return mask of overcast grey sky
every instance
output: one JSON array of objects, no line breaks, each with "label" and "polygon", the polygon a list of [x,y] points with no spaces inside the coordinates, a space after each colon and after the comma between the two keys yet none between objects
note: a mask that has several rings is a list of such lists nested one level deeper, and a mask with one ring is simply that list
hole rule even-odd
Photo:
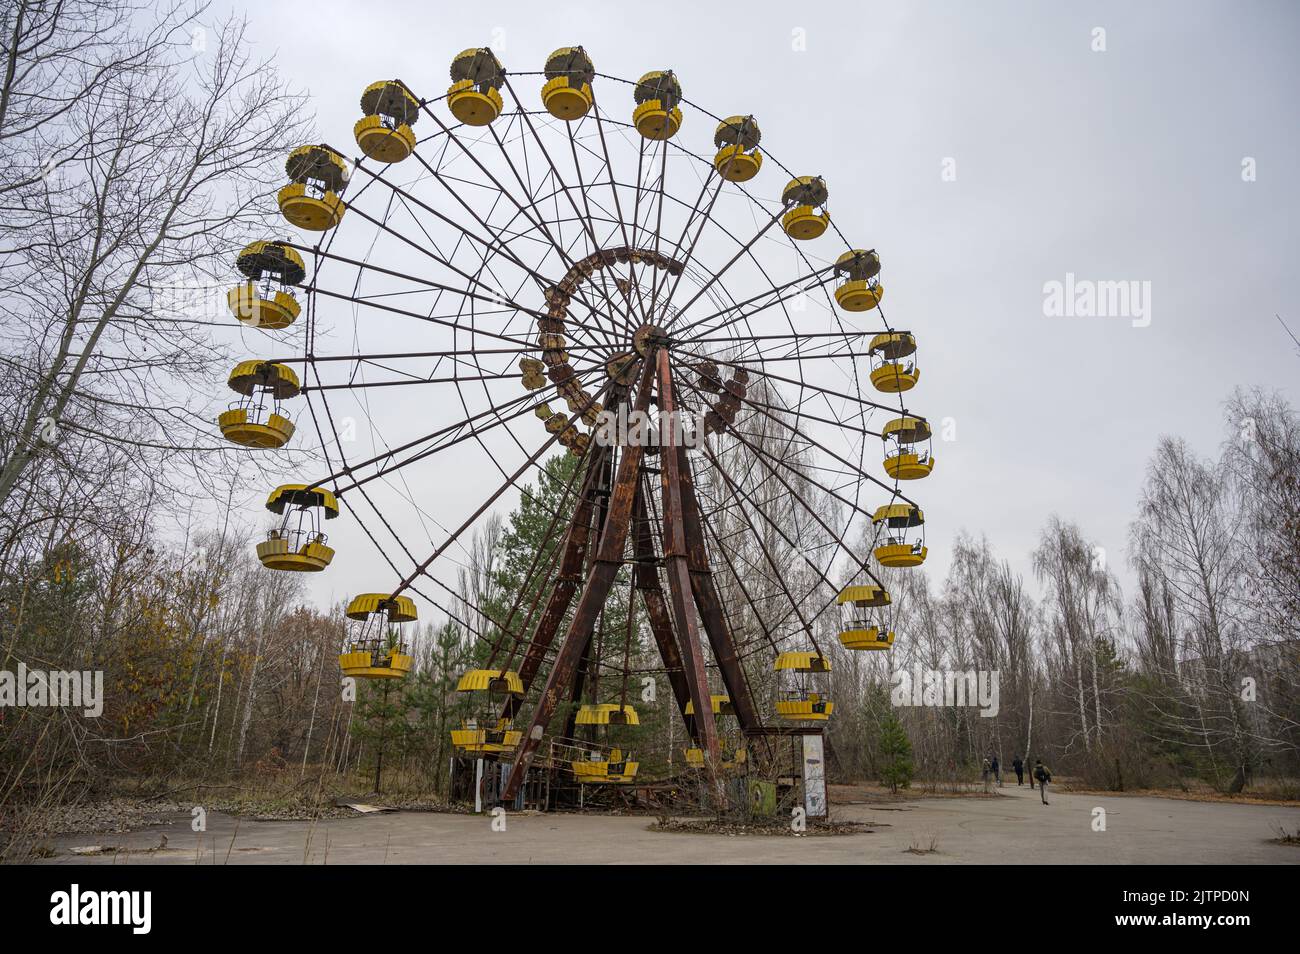
[{"label": "overcast grey sky", "polygon": [[[442,95],[454,53],[495,41],[506,68],[537,71],[552,48],[581,43],[602,71],[633,79],[649,69],[673,67],[691,98],[718,113],[755,113],[762,123],[764,144],[786,164],[826,176],[839,227],[881,253],[890,321],[919,335],[923,376],[911,403],[934,421],[952,418],[957,440],[934,444],[939,463],[933,476],[909,488],[927,511],[932,579],[941,581],[957,531],[986,532],[996,550],[1030,576],[1026,558],[1050,512],[1078,522],[1128,583],[1124,549],[1146,461],[1159,434],[1182,434],[1200,453],[1215,453],[1224,433],[1222,403],[1235,384],[1277,388],[1297,404],[1300,360],[1274,314],[1300,333],[1294,295],[1300,189],[1297,183],[1300,5],[1286,2],[946,3],[595,3],[308,2],[248,4],[252,36],[292,82],[310,91],[323,141],[350,146],[360,90],[371,81],[399,76],[425,96]],[[1044,286],[1069,274],[1082,280],[1150,282],[1149,323],[1129,317],[1056,317],[1045,314]],[[355,529],[330,526],[341,547],[335,566],[310,582],[322,604],[388,580]],[[699,152],[707,149],[713,123],[688,115],[682,133]],[[474,500],[475,481],[461,474],[464,493],[446,501],[448,516]],[[412,493],[442,497],[445,487],[420,485]],[[777,195],[784,180],[774,174],[765,186]],[[1254,182],[1243,179],[1244,161],[1253,160]],[[431,538],[413,530],[417,552]]]}]

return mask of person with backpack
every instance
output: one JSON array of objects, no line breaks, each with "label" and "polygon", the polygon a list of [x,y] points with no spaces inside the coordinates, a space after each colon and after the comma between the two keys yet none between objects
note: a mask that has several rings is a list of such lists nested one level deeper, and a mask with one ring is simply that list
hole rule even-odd
[{"label": "person with backpack", "polygon": [[1002,782],[999,759],[996,754],[992,756],[991,763],[991,769],[993,777],[997,785],[1001,788]]},{"label": "person with backpack", "polygon": [[1036,761],[1033,776],[1038,782],[1043,805],[1048,805],[1046,794],[1046,789],[1051,777],[1050,772],[1040,759]]},{"label": "person with backpack", "polygon": [[[1017,781],[1018,787],[1023,785],[1024,779],[1024,762],[1018,754],[1013,757],[1012,767],[1017,777]],[[1032,778],[1031,785],[1032,787]]]}]

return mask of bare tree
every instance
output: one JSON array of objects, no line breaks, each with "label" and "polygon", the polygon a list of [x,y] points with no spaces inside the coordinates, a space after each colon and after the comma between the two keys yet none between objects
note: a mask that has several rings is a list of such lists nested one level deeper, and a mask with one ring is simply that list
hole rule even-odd
[{"label": "bare tree", "polygon": [[219,312],[213,281],[229,272],[229,257],[240,244],[264,236],[273,207],[267,198],[286,150],[299,142],[306,129],[300,98],[288,92],[270,65],[251,58],[243,22],[229,21],[208,32],[194,18],[199,11],[168,7],[156,14],[125,2],[36,3],[23,0],[4,17],[4,85],[0,92],[0,136],[6,159],[0,181],[0,320],[13,398],[0,428],[0,506],[42,457],[59,466],[56,448],[67,433],[102,445],[131,444],[142,472],[160,475],[159,455],[213,446],[204,398],[194,395],[193,381],[207,381],[223,353],[208,333]]},{"label": "bare tree", "polygon": [[1065,523],[1053,514],[1041,536],[1039,546],[1033,554],[1034,569],[1040,581],[1046,586],[1045,605],[1048,616],[1047,625],[1057,653],[1059,684],[1071,686],[1078,722],[1078,735],[1087,751],[1100,741],[1106,719],[1099,657],[1105,646],[1113,646],[1113,638],[1118,629],[1119,598],[1117,583],[1106,568],[1105,551],[1088,543],[1076,525]]},{"label": "bare tree", "polygon": [[1228,439],[1223,448],[1223,464],[1241,522],[1248,528],[1241,554],[1244,576],[1242,591],[1249,631],[1253,636],[1248,665],[1260,687],[1254,706],[1264,718],[1256,721],[1262,748],[1295,751],[1300,745],[1300,511],[1300,419],[1281,395],[1237,390],[1227,404]]},{"label": "bare tree", "polygon": [[1241,791],[1255,763],[1255,746],[1241,696],[1246,631],[1239,619],[1242,591],[1241,542],[1246,528],[1230,505],[1224,467],[1197,458],[1182,440],[1162,438],[1148,469],[1138,517],[1131,530],[1133,560],[1147,582],[1169,605],[1160,618],[1176,620],[1179,647],[1176,678],[1187,689],[1192,707],[1190,714],[1164,713],[1170,726],[1195,736],[1218,771],[1220,757],[1227,757],[1230,791]]}]

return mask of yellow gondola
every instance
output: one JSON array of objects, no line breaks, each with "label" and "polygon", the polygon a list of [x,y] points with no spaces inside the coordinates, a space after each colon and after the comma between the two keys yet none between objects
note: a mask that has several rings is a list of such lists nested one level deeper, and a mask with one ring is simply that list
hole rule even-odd
[{"label": "yellow gondola", "polygon": [[420,102],[399,79],[374,82],[364,90],[359,103],[364,116],[354,125],[354,136],[359,148],[368,157],[384,163],[394,163],[406,159],[416,148],[416,138],[412,127],[419,118]]},{"label": "yellow gondola", "polygon": [[[730,749],[724,746],[721,751],[718,768],[725,771],[743,768],[747,763],[747,751],[743,746]],[[690,747],[683,750],[687,767],[691,769],[704,769],[706,762],[704,750],[697,747]]]},{"label": "yellow gondola", "polygon": [[447,95],[448,108],[459,122],[475,127],[487,126],[499,116],[504,108],[500,89],[505,79],[505,69],[489,47],[466,49],[453,59],[450,69],[452,82]]},{"label": "yellow gondola", "polygon": [[919,379],[919,370],[914,359],[904,364],[902,359],[913,356],[917,347],[915,339],[909,332],[885,332],[873,337],[867,349],[873,363],[870,378],[877,390],[887,393],[897,393],[911,390]]},{"label": "yellow gondola", "polygon": [[472,701],[473,712],[462,721],[460,727],[451,730],[451,738],[454,746],[467,753],[488,754],[510,752],[517,746],[523,733],[514,729],[512,721],[504,712],[508,700],[521,698],[525,692],[519,672],[502,669],[473,669],[465,672],[456,684],[456,692],[466,694]]},{"label": "yellow gondola", "polygon": [[774,663],[774,671],[781,672],[820,673],[830,672],[831,668],[831,662],[819,653],[807,651],[787,651],[779,654]]},{"label": "yellow gondola", "polygon": [[803,696],[778,700],[776,704],[776,713],[782,718],[794,721],[823,721],[828,719],[833,712],[834,703],[825,699],[820,693],[810,692]]},{"label": "yellow gondola", "polygon": [[589,758],[570,761],[570,765],[577,781],[582,784],[620,784],[634,782],[640,763],[626,760],[621,749],[614,748],[605,753],[593,752]]},{"label": "yellow gondola", "polygon": [[349,166],[342,155],[326,144],[300,146],[292,151],[286,161],[286,173],[291,181],[278,191],[277,200],[284,218],[295,226],[310,231],[324,231],[338,225],[344,214],[345,206],[341,197],[349,178]]},{"label": "yellow gondola", "polygon": [[520,696],[524,695],[524,689],[520,675],[515,670],[475,669],[468,671],[461,676],[456,687],[456,692],[474,692],[479,691]]},{"label": "yellow gondola", "polygon": [[[746,763],[747,757],[743,737],[734,732],[719,732],[720,758],[717,768],[724,770],[740,768]],[[710,708],[714,715],[720,717],[735,716],[735,709],[729,696],[725,694],[715,694],[710,696]],[[705,767],[705,757],[703,749],[696,747],[691,747],[684,750],[687,766],[693,769]],[[684,712],[687,717],[695,715],[694,701],[687,701]]]},{"label": "yellow gondola", "polygon": [[889,650],[895,642],[895,632],[873,625],[855,627],[842,630],[839,634],[839,640],[845,648],[856,651],[873,650]]},{"label": "yellow gondola", "polygon": [[[728,695],[710,695],[710,706],[712,713],[716,716],[735,716],[735,709]],[[688,700],[684,711],[687,716],[693,715],[695,711],[693,701]]]},{"label": "yellow gondola", "polygon": [[876,307],[883,297],[883,287],[877,279],[881,266],[878,254],[873,250],[854,249],[842,254],[835,263],[835,271],[845,279],[835,290],[835,300],[844,310],[852,312],[866,311]]},{"label": "yellow gondola", "polygon": [[241,323],[266,330],[280,330],[292,324],[300,314],[301,308],[291,289],[305,279],[305,264],[299,253],[285,243],[276,241],[256,241],[246,246],[236,257],[236,267],[248,281],[229,290],[227,300],[231,312]]},{"label": "yellow gondola", "polygon": [[280,525],[268,532],[267,539],[257,545],[256,552],[261,563],[271,569],[291,571],[314,572],[326,569],[334,555],[334,550],[328,546],[326,536],[320,529],[321,520],[338,517],[339,509],[335,495],[324,488],[298,483],[278,486],[270,495],[266,503],[267,509],[282,517]]},{"label": "yellow gondola", "polygon": [[[908,503],[893,503],[878,508],[872,519],[874,524],[884,524],[886,531],[885,541],[874,548],[874,556],[881,565],[896,568],[917,566],[923,564],[928,552],[924,542],[924,515],[920,508]],[[919,534],[909,535],[905,531],[920,528]]]},{"label": "yellow gondola", "polygon": [[839,605],[853,604],[859,607],[882,607],[890,605],[892,601],[889,593],[882,586],[872,584],[850,585],[841,590],[836,600]]},{"label": "yellow gondola", "polygon": [[294,434],[294,424],[281,411],[281,400],[297,396],[301,390],[297,374],[288,365],[252,360],[242,362],[233,369],[228,380],[229,388],[244,397],[219,416],[218,424],[224,438],[236,444],[256,448],[277,448],[283,446]]},{"label": "yellow gondola", "polygon": [[[609,748],[606,754],[594,748],[587,752],[586,757],[573,760],[571,764],[575,775],[580,783],[617,783],[631,781],[636,775],[638,764],[624,758],[621,748]],[[633,706],[625,703],[588,703],[580,706],[574,717],[575,725],[595,727],[603,748],[609,746],[614,740],[610,738],[613,726],[639,726],[639,717]]]},{"label": "yellow gondola", "polygon": [[802,241],[817,238],[825,232],[830,222],[830,214],[824,207],[828,197],[828,189],[822,177],[802,176],[788,182],[782,194],[782,204],[788,208],[781,220],[782,228],[791,238]]},{"label": "yellow gondola", "polygon": [[626,704],[583,704],[575,716],[575,725],[639,725],[639,717],[633,706]]},{"label": "yellow gondola", "polygon": [[824,721],[833,713],[833,704],[819,691],[814,691],[814,678],[831,671],[831,662],[818,652],[802,651],[788,651],[778,654],[773,667],[778,676],[776,712],[781,718],[794,721]]},{"label": "yellow gondola", "polygon": [[930,447],[931,431],[927,422],[920,418],[905,416],[886,422],[881,433],[886,449],[883,463],[886,471],[890,476],[902,480],[912,480],[927,477],[933,470],[936,461]]},{"label": "yellow gondola", "polygon": [[553,117],[570,123],[585,116],[594,104],[591,83],[595,76],[594,64],[581,46],[560,48],[552,53],[547,59],[544,70],[547,80],[541,91],[542,104]]},{"label": "yellow gondola", "polygon": [[474,718],[463,720],[459,728],[450,730],[453,744],[456,748],[469,753],[503,753],[513,751],[518,745],[522,737],[522,731],[513,729],[511,720],[504,717],[482,725]]},{"label": "yellow gondola", "polygon": [[343,675],[355,678],[378,679],[403,678],[414,665],[406,640],[401,637],[400,625],[417,621],[417,612],[413,601],[405,595],[391,596],[380,592],[357,595],[347,606],[345,614],[350,623],[346,651],[338,656]]},{"label": "yellow gondola", "polygon": [[873,617],[868,609],[888,607],[891,602],[889,594],[883,587],[873,584],[845,586],[836,599],[841,609],[841,627],[839,638],[842,645],[851,650],[886,650],[892,647],[895,638],[885,619]]},{"label": "yellow gondola", "polygon": [[714,158],[714,167],[723,178],[732,182],[744,182],[754,178],[761,169],[763,157],[758,148],[761,138],[761,131],[753,116],[733,116],[722,121],[715,130],[714,143],[718,150]]},{"label": "yellow gondola", "polygon": [[581,748],[586,748],[584,755],[571,761],[572,769],[579,783],[619,783],[631,781],[636,775],[638,764],[625,758],[620,748],[614,747],[618,740],[614,738],[617,726],[634,727],[640,724],[639,716],[632,705],[625,703],[600,703],[593,702],[580,705],[573,717],[574,725],[591,727],[598,741],[573,743]]},{"label": "yellow gondola", "polygon": [[637,104],[633,113],[633,124],[645,139],[660,141],[672,138],[681,127],[683,116],[679,105],[682,100],[682,89],[672,70],[648,72],[639,79],[634,90],[634,98]]}]

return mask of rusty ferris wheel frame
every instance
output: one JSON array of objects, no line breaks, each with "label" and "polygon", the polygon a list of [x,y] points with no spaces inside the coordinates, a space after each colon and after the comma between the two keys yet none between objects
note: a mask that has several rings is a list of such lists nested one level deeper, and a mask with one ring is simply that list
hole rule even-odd
[{"label": "rusty ferris wheel frame", "polygon": [[[871,548],[850,540],[850,529],[874,517],[862,490],[915,506],[894,480],[881,480],[867,442],[886,437],[869,419],[878,410],[925,421],[906,407],[901,387],[892,406],[871,400],[858,369],[870,336],[910,333],[890,327],[878,299],[863,314],[844,314],[829,292],[840,274],[833,259],[815,258],[782,230],[790,201],[766,202],[743,182],[729,181],[712,158],[683,147],[681,136],[654,139],[614,115],[638,83],[594,72],[590,113],[573,123],[528,106],[532,74],[502,72],[501,88],[516,105],[482,128],[443,115],[443,97],[418,100],[421,119],[436,127],[411,150],[416,173],[400,182],[395,167],[360,157],[352,165],[346,222],[365,221],[370,242],[363,252],[336,248],[337,228],[317,243],[284,241],[311,262],[302,352],[272,360],[300,365],[312,426],[329,471],[307,485],[332,488],[400,581],[391,596],[415,593],[489,646],[487,669],[518,669],[525,692],[544,679],[516,750],[505,798],[513,797],[560,704],[580,698],[604,670],[621,678],[620,707],[632,673],[664,673],[690,738],[715,762],[720,748],[709,686],[710,655],[746,739],[786,732],[766,723],[743,664],[750,655],[800,644],[821,655],[815,624],[843,587],[835,572],[883,586],[870,565]],[[435,570],[511,490],[527,494],[521,483],[560,445],[580,461],[549,522],[561,545],[537,553],[509,612],[488,630],[457,605],[457,593]],[[427,556],[419,556],[369,490],[407,468],[473,441],[502,480]],[[361,460],[349,460],[331,395],[408,386],[455,389],[460,411],[425,434]],[[345,307],[418,322],[444,339],[438,348],[324,354],[317,344],[324,314]],[[670,435],[662,448],[594,440],[595,411],[692,415],[708,435],[697,449]],[[609,652],[593,645],[599,614],[619,587],[638,595],[661,664],[633,667],[627,645]],[[827,214],[830,250],[833,257],[854,247]],[[723,206],[750,214],[751,233],[724,221]],[[773,245],[796,275],[781,280],[772,275]],[[502,716],[513,719],[526,709],[523,695],[508,700]],[[670,182],[670,168],[691,184],[686,202]],[[502,434],[518,453],[508,458],[487,439]],[[826,307],[818,327],[806,319],[808,301]],[[729,123],[682,97],[687,113]],[[545,440],[520,436],[545,417]],[[792,553],[806,579],[786,579]],[[546,402],[567,399],[570,415],[555,414]],[[748,634],[734,622],[739,608],[754,624]],[[765,151],[765,164],[799,179]],[[381,369],[393,376],[371,381],[360,374]],[[879,322],[869,329],[854,322],[865,314]],[[395,248],[413,263],[395,267]],[[763,575],[762,594],[745,583]]]}]

